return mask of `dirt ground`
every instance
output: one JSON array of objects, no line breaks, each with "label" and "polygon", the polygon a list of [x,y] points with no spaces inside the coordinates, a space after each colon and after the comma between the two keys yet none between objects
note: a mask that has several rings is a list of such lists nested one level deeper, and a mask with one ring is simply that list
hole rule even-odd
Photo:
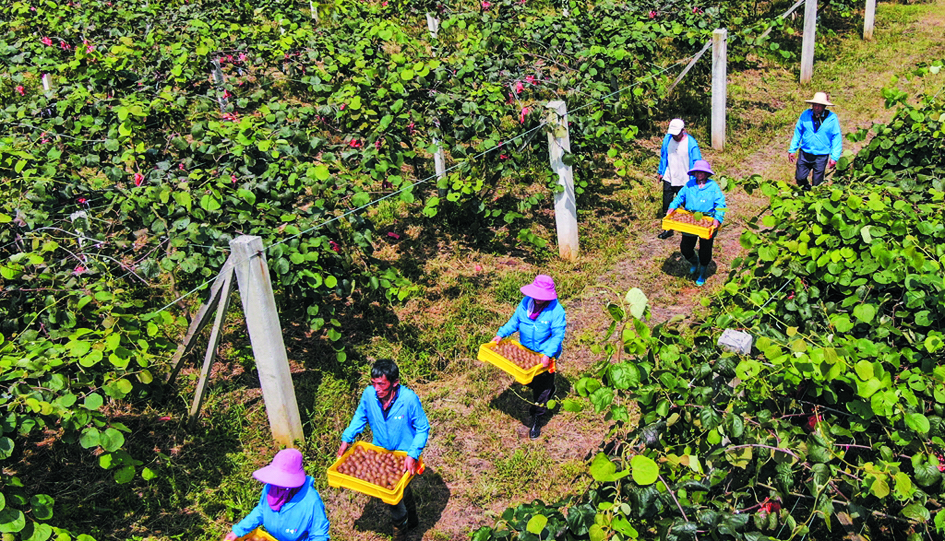
[{"label": "dirt ground", "polygon": [[[584,461],[595,454],[610,427],[596,415],[555,413],[544,428],[540,440],[528,440],[524,404],[514,394],[527,391],[510,383],[510,378],[471,359],[461,360],[454,376],[430,383],[411,386],[421,398],[432,421],[431,438],[423,456],[428,470],[414,481],[421,523],[408,537],[414,540],[465,540],[477,527],[494,525],[502,510],[537,498],[549,503],[580,490],[589,480],[580,474]],[[622,293],[637,286],[649,297],[652,324],[680,316],[683,324],[702,310],[700,301],[722,285],[734,259],[743,253],[738,240],[747,220],[764,211],[767,199],[736,189],[727,194],[729,212],[715,243],[714,261],[706,287],[698,288],[686,276],[688,268],[678,250],[679,235],[663,241],[656,238],[660,230],[657,219],[629,224],[625,257],[597,279],[599,287]],[[921,52],[922,56],[904,56],[896,65],[874,66],[872,73],[844,83],[844,73],[816,77],[818,86],[829,89],[845,132],[891,118],[892,111],[884,109],[880,91],[896,70],[920,61],[942,58],[942,49]],[[604,330],[610,322],[603,310],[607,296],[600,294],[599,288],[592,287],[565,302],[569,324],[564,363],[558,381],[558,399],[564,396],[579,375],[599,358],[575,343],[575,337]],[[338,540],[386,540],[391,532],[386,508],[378,501],[347,490],[329,489],[323,493],[332,523],[332,538]],[[704,157],[714,164],[724,164],[727,177],[740,178],[756,173],[768,178],[791,180],[794,168],[787,162],[786,149],[791,133],[776,133],[755,142],[755,151],[741,163],[727,163],[726,153],[704,148]],[[497,455],[506,460],[516,451],[539,462],[530,473],[510,482],[499,469]],[[817,89],[795,85],[791,96],[767,97],[776,101],[770,109],[792,108],[799,114],[804,108],[803,100]],[[858,111],[843,110],[842,102],[854,93],[876,95],[875,107]],[[945,23],[945,9],[939,9],[936,15],[916,23],[912,31],[941,34]],[[751,88],[773,73],[758,70],[731,74],[731,83]],[[773,112],[751,111],[736,120],[748,121]],[[660,140],[656,137],[641,144],[658,149]],[[449,467],[460,460],[464,468]],[[793,78],[792,73],[781,73],[780,77]]]}]

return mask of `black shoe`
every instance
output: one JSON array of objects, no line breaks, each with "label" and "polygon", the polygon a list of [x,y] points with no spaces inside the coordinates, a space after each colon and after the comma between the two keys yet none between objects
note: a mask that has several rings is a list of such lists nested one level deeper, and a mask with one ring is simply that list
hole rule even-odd
[{"label": "black shoe", "polygon": [[536,421],[532,426],[529,432],[529,438],[533,440],[539,438],[540,436],[540,427],[538,422]]},{"label": "black shoe", "polygon": [[671,237],[673,235],[673,231],[671,230],[665,230],[657,235],[658,238],[664,240]]}]

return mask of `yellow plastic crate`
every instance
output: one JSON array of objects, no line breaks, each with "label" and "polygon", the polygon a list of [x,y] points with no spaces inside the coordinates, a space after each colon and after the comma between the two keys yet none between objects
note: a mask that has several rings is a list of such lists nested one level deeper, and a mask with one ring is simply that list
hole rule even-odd
[{"label": "yellow plastic crate", "polygon": [[[360,448],[388,453],[393,453],[396,457],[405,458],[408,454],[404,451],[389,451],[383,448],[366,442],[359,441],[352,444],[341,457],[336,460],[327,470],[327,477],[329,486],[335,488],[341,487],[357,491],[380,499],[386,504],[396,504],[403,499],[404,490],[414,475],[406,471],[393,489],[388,489],[355,477],[338,472],[338,468],[356,449]],[[418,463],[418,474],[422,473],[424,469],[422,458]]]},{"label": "yellow plastic crate", "polygon": [[[546,371],[554,373],[556,365],[554,357],[551,360],[550,367],[546,368],[540,364],[526,370],[518,366],[495,351],[497,344],[493,342],[480,345],[477,358],[478,360],[492,364],[513,376],[520,384],[527,384],[531,382],[535,376]],[[502,339],[514,344],[523,350],[530,351],[514,339]]]},{"label": "yellow plastic crate", "polygon": [[[696,235],[702,238],[711,239],[716,229],[713,224],[713,218],[707,216],[702,219],[709,225],[702,226],[679,222],[672,219],[663,218],[661,225],[663,230],[673,230]],[[681,209],[677,209],[674,215],[691,215],[692,213]]]},{"label": "yellow plastic crate", "polygon": [[259,527],[254,530],[248,534],[242,537],[238,538],[238,541],[276,541],[276,539],[265,531],[262,527]]}]

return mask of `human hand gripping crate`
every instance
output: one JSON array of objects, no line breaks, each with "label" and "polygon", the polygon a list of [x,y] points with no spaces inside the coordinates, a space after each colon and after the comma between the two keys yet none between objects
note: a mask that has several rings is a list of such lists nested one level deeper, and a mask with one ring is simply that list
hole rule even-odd
[{"label": "human hand gripping crate", "polygon": [[480,345],[477,359],[494,365],[513,376],[520,384],[529,384],[537,374],[547,371],[554,374],[556,368],[556,363],[554,357],[547,368],[541,364],[541,354],[526,348],[513,339],[504,339],[498,343],[492,342]]},{"label": "human hand gripping crate", "polygon": [[[341,487],[357,491],[380,499],[386,504],[397,504],[403,498],[404,490],[414,475],[404,471],[404,463],[407,453],[403,451],[389,451],[381,447],[368,443],[359,441],[352,444],[345,453],[327,469],[328,486],[336,488]],[[425,470],[422,458],[418,462],[417,475]]]},{"label": "human hand gripping crate", "polygon": [[696,235],[702,238],[709,239],[715,234],[716,228],[714,224],[714,218],[707,215],[702,216],[699,220],[693,213],[680,209],[676,209],[672,216],[663,218],[661,225],[663,230],[673,230]]}]

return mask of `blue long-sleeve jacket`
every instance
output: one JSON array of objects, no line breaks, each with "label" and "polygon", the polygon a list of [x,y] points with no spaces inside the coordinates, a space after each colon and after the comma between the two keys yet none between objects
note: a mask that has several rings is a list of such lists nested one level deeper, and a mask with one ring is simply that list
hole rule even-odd
[{"label": "blue long-sleeve jacket", "polygon": [[559,357],[561,353],[566,330],[566,318],[564,309],[557,300],[553,300],[542,311],[534,321],[528,317],[528,308],[532,298],[525,296],[511,317],[506,324],[499,328],[497,335],[504,338],[519,331],[519,342],[526,348],[553,358]]},{"label": "blue long-sleeve jacket", "polygon": [[411,390],[400,384],[397,391],[397,395],[385,415],[384,411],[373,386],[369,386],[363,391],[359,404],[349,425],[342,434],[341,440],[348,443],[353,442],[356,436],[362,432],[366,424],[370,424],[373,436],[372,444],[391,451],[406,451],[408,455],[415,459],[419,458],[428,440],[430,425],[417,395]]},{"label": "blue long-sleeve jacket", "polygon": [[264,485],[258,504],[247,516],[231,529],[239,537],[245,536],[259,526],[264,526],[267,532],[279,541],[329,541],[329,523],[323,502],[314,486],[314,479],[308,475],[305,482],[299,491],[277,512],[272,510],[267,501],[267,495],[270,485]]},{"label": "blue long-sleeve jacket", "polygon": [[819,129],[815,131],[813,121],[813,113],[811,109],[806,109],[800,116],[796,124],[794,134],[788,152],[793,155],[799,149],[808,154],[819,155],[829,154],[832,160],[837,161],[841,157],[842,149],[842,138],[839,121],[836,114],[825,109],[825,116]]},{"label": "blue long-sleeve jacket", "polygon": [[[689,161],[688,168],[691,169],[696,161],[702,159],[701,151],[695,138],[687,133]],[[666,134],[662,143],[658,173],[660,175],[664,175],[668,166],[668,147],[673,135]],[[690,180],[695,179],[691,175]]]},{"label": "blue long-sleeve jacket", "polygon": [[726,210],[725,196],[718,184],[713,180],[709,179],[701,189],[696,181],[690,181],[680,190],[669,206],[670,211],[681,207],[690,212],[699,212],[713,217],[722,224]]}]

